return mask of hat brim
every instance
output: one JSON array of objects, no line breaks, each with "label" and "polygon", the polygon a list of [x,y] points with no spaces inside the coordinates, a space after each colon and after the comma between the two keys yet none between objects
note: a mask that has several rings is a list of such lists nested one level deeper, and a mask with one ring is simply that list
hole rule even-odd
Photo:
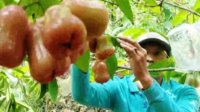
[{"label": "hat brim", "polygon": [[159,39],[155,38],[150,38],[143,40],[138,43],[143,47],[145,44],[151,43],[155,43],[162,47],[163,47],[163,48],[167,53],[168,56],[172,55],[171,54],[171,48],[169,44]]}]

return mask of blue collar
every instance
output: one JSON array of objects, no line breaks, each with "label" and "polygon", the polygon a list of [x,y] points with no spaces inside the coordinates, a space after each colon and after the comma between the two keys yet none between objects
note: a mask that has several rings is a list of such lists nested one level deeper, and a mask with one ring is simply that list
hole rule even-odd
[{"label": "blue collar", "polygon": [[135,92],[139,92],[139,88],[137,87],[136,83],[133,82],[133,81],[135,78],[133,75],[128,78],[127,79],[128,81],[129,91],[134,93]]}]

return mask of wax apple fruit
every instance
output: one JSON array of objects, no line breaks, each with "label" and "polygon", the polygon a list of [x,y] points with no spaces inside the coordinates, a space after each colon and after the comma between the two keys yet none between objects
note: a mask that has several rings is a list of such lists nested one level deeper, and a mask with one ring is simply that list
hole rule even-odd
[{"label": "wax apple fruit", "polygon": [[57,5],[50,7],[46,12],[44,18],[44,29],[43,38],[44,44],[45,46],[54,57],[58,59],[68,56],[72,57],[76,55],[81,52],[83,48],[81,48],[85,45],[87,32],[86,33],[86,29],[83,23],[80,19],[73,15],[72,15],[70,11],[66,6],[62,5]]},{"label": "wax apple fruit", "polygon": [[41,30],[40,30],[38,25],[35,25],[32,30],[32,34],[30,34],[28,41],[28,52],[29,62],[30,70],[32,77],[36,80],[41,83],[46,83],[51,82],[54,78],[54,73],[52,72],[54,68],[54,61],[52,57],[48,52],[44,46],[43,43],[42,38],[42,34]]},{"label": "wax apple fruit", "polygon": [[89,40],[89,48],[92,53],[95,53],[96,52],[97,44],[97,38],[96,38]]},{"label": "wax apple fruit", "polygon": [[99,38],[97,38],[96,54],[96,57],[101,60],[107,59],[109,57],[113,54],[114,54],[115,50],[112,44],[106,36],[102,36]]},{"label": "wax apple fruit", "polygon": [[89,40],[100,37],[105,31],[106,30],[109,19],[108,10],[107,12],[106,8],[103,3],[102,3],[98,1],[79,0],[78,0],[64,0],[63,3],[64,4],[68,6],[71,10],[72,14],[73,14],[83,21],[86,27],[88,35],[87,33],[87,36],[88,40]]},{"label": "wax apple fruit", "polygon": [[96,61],[93,67],[94,77],[95,81],[99,83],[103,83],[108,81],[110,77],[108,72],[107,69],[106,63],[104,61],[96,60]]},{"label": "wax apple fruit", "polygon": [[29,32],[28,27],[28,21],[25,12],[21,7],[13,5],[9,6],[8,6],[0,11],[0,65],[5,66],[10,68],[18,66],[23,61],[25,54],[25,40]]},{"label": "wax apple fruit", "polygon": [[43,21],[38,21],[33,27],[31,30],[32,30],[32,32],[29,37],[27,42],[28,50],[29,64],[32,77],[36,80],[41,83],[46,84],[50,82],[57,76],[63,75],[69,68],[70,64],[70,59],[69,57],[65,57],[60,59],[55,59],[49,52],[44,45],[42,40],[43,26]]}]

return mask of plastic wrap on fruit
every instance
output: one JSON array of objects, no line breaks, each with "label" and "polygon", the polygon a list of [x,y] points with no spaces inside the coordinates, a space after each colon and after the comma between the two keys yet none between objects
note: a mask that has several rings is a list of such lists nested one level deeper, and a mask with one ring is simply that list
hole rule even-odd
[{"label": "plastic wrap on fruit", "polygon": [[200,71],[200,65],[198,59],[199,52],[198,50],[199,48],[197,47],[200,43],[198,32],[192,25],[187,24],[183,24],[171,30],[168,34],[170,44],[172,48],[172,55],[174,56],[176,63],[176,70],[178,71],[185,72],[196,71]]},{"label": "plastic wrap on fruit", "polygon": [[[197,65],[199,61],[200,63],[200,20],[198,21],[192,25],[197,31],[198,38],[196,40],[194,44],[194,47],[197,53]],[[199,66],[200,66],[200,65],[199,64]]]},{"label": "plastic wrap on fruit", "polygon": [[97,39],[96,53],[96,57],[101,60],[107,59],[108,58],[112,55],[114,54],[115,50],[112,44],[109,40],[107,36],[102,36]]}]

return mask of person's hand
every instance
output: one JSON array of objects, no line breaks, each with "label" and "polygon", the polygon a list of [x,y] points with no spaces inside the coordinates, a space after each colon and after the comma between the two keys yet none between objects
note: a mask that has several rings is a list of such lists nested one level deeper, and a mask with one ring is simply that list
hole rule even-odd
[{"label": "person's hand", "polygon": [[120,44],[122,48],[124,48],[128,55],[130,62],[130,64],[133,70],[133,72],[137,79],[142,83],[143,87],[143,89],[145,89],[149,87],[149,85],[150,87],[153,81],[152,78],[149,73],[147,67],[147,60],[146,62],[147,51],[140,46],[137,42],[135,42],[128,38],[123,38],[121,37],[117,39]]}]

